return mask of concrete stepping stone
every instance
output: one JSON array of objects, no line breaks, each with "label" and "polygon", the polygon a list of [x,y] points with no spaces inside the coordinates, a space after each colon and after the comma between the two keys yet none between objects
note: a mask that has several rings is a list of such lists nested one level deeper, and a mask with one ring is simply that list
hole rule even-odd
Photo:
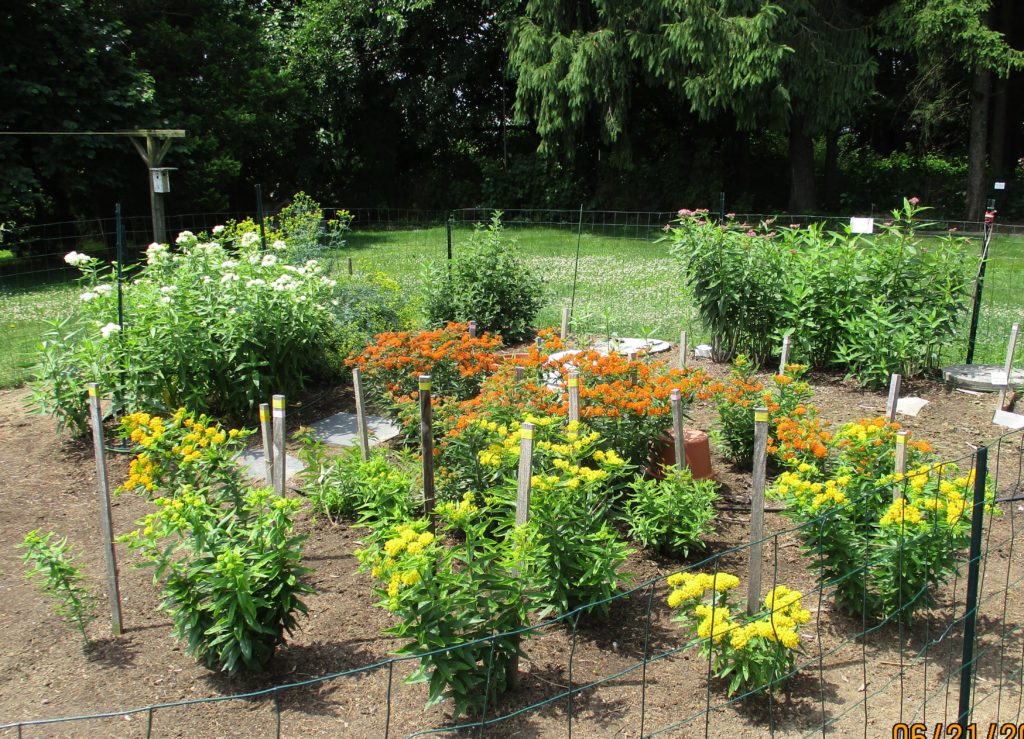
[{"label": "concrete stepping stone", "polygon": [[[344,412],[339,412],[320,421],[310,424],[316,437],[325,443],[338,446],[358,446],[357,429],[357,423],[355,414]],[[367,416],[368,432],[371,444],[379,444],[396,437],[401,433],[401,429],[386,418],[375,416]]]},{"label": "concrete stepping stone", "polygon": [[[238,464],[244,468],[252,479],[266,481],[265,471],[264,456],[261,448],[252,448],[245,451],[238,457]],[[305,464],[293,456],[286,454],[285,462],[286,478],[290,478],[305,469]]]},{"label": "concrete stepping stone", "polygon": [[943,377],[945,381],[956,387],[985,392],[997,392],[1007,384],[1019,389],[1024,387],[1024,369],[1011,370],[1007,379],[1004,366],[973,364],[975,365],[954,365],[943,368]]}]

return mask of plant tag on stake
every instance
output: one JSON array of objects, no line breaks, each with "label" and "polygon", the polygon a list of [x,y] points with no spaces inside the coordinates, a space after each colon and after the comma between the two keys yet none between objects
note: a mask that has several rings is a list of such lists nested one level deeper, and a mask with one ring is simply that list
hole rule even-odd
[{"label": "plant tag on stake", "polygon": [[856,234],[871,234],[874,230],[874,219],[869,217],[868,218],[860,217],[851,217],[850,222],[850,232]]}]

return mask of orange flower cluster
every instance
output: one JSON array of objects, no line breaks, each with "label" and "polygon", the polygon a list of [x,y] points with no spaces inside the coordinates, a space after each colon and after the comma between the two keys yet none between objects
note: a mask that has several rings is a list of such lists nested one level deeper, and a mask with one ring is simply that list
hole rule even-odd
[{"label": "orange flower cluster", "polygon": [[461,398],[471,397],[478,389],[481,381],[498,367],[497,358],[493,351],[502,344],[501,336],[484,333],[476,337],[470,337],[467,324],[450,323],[440,329],[417,331],[388,332],[380,334],[361,353],[346,360],[346,365],[360,368],[369,387],[380,399],[391,400],[416,394],[419,375],[430,374],[433,380],[433,390],[436,395],[450,395]]},{"label": "orange flower cluster", "polygon": [[829,424],[816,417],[808,415],[806,407],[801,405],[797,407],[803,413],[796,413],[792,416],[783,416],[776,418],[774,435],[768,440],[767,450],[785,463],[811,461],[815,459],[824,459],[828,453],[828,446],[833,434],[823,429]]}]

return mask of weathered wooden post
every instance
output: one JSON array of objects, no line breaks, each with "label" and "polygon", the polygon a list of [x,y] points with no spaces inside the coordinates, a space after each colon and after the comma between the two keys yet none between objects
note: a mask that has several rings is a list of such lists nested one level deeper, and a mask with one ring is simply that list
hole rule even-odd
[{"label": "weathered wooden post", "polygon": [[783,338],[779,369],[779,374],[781,375],[785,374],[787,364],[788,364],[791,342],[790,334],[786,334]]},{"label": "weathered wooden post", "polygon": [[688,331],[681,331],[679,346],[679,366],[684,369],[686,368],[688,359]]},{"label": "weathered wooden post", "polygon": [[764,407],[756,407],[754,411],[754,445],[752,489],[751,532],[748,571],[748,585],[747,614],[753,614],[759,610],[761,586],[764,512],[768,426],[768,410]]},{"label": "weathered wooden post", "polygon": [[908,431],[901,430],[897,432],[895,440],[895,458],[894,471],[900,477],[893,489],[893,502],[902,497],[902,489],[905,482],[903,477],[906,473],[907,463],[906,456]]},{"label": "weathered wooden post", "polygon": [[894,423],[901,390],[901,374],[891,374],[890,385],[886,408],[886,418],[889,423]]},{"label": "weathered wooden post", "polygon": [[1019,323],[1013,323],[1011,329],[1003,375],[998,379],[1002,380],[998,398],[997,413],[1005,408],[1006,402],[1006,396],[1011,385],[1010,379],[1015,351],[1018,338],[1019,327]]},{"label": "weathered wooden post", "polygon": [[683,424],[683,418],[681,392],[677,387],[670,391],[670,399],[672,416],[676,467],[680,470],[686,467]]},{"label": "weathered wooden post", "polygon": [[431,385],[431,375],[425,374],[418,377],[420,419],[420,431],[423,484],[424,493],[423,500],[423,512],[428,521],[429,530],[433,533],[437,532],[434,513],[435,501],[435,489],[432,426]]},{"label": "weathered wooden post", "polygon": [[361,381],[361,374],[358,367],[352,371],[355,400],[357,424],[357,433],[360,445],[362,457],[364,461],[368,460],[370,452],[369,447],[369,437],[365,411],[363,393]]},{"label": "weathered wooden post", "polygon": [[560,338],[564,342],[568,337],[569,328],[570,322],[570,306],[563,306],[561,316]]},{"label": "weathered wooden post", "polygon": [[580,380],[578,371],[569,371],[567,379],[568,407],[568,422],[580,421],[580,389],[579,384]]},{"label": "weathered wooden post", "polygon": [[477,322],[474,320],[470,320],[468,323],[468,333],[470,338],[475,339],[477,336]]},{"label": "weathered wooden post", "polygon": [[286,399],[284,395],[278,394],[272,396],[273,448],[273,484],[278,496],[285,496],[285,484],[287,475],[286,466],[285,440],[286,436]]},{"label": "weathered wooden post", "polygon": [[108,593],[111,611],[112,634],[118,636],[123,633],[118,575],[113,537],[113,531],[108,478],[105,457],[105,444],[99,395],[99,384],[90,382],[87,387],[92,427],[100,508],[100,526],[107,572]]},{"label": "weathered wooden post", "polygon": [[[532,472],[532,459],[534,424],[525,421],[520,428],[520,453],[518,469],[517,492],[515,515],[515,523],[517,527],[526,524],[529,518]],[[512,658],[508,673],[509,687],[513,690],[518,689],[520,677],[519,672],[519,658],[517,653]],[[520,639],[516,637],[517,645]],[[518,570],[513,573],[519,575]]]},{"label": "weathered wooden post", "polygon": [[259,419],[260,423],[264,462],[264,473],[267,486],[275,489],[273,471],[273,455],[272,426],[270,405],[262,402],[259,406]]}]

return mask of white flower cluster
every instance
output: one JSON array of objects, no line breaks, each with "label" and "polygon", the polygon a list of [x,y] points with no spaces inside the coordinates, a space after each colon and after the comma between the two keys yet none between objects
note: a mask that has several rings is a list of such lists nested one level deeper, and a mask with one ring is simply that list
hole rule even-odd
[{"label": "white flower cluster", "polygon": [[190,243],[195,240],[195,235],[190,231],[186,230],[179,233],[178,237],[176,239],[176,243],[179,245],[184,245]]},{"label": "white flower cluster", "polygon": [[217,235],[223,232],[225,228],[223,225],[215,225],[211,230],[211,231],[213,235]]},{"label": "white flower cluster", "polygon": [[72,251],[65,255],[64,261],[68,264],[75,267],[81,267],[86,265],[95,260],[94,258],[86,254],[75,251]]},{"label": "white flower cluster", "polygon": [[260,239],[259,235],[254,232],[248,232],[242,235],[241,242],[241,246],[244,248],[250,247],[256,244]]},{"label": "white flower cluster", "polygon": [[120,331],[121,329],[120,325],[115,323],[108,323],[100,329],[101,336],[105,339],[109,338],[113,334]]},{"label": "white flower cluster", "polygon": [[168,246],[154,242],[146,249],[147,263],[151,265],[165,264],[168,260],[169,254]]}]

